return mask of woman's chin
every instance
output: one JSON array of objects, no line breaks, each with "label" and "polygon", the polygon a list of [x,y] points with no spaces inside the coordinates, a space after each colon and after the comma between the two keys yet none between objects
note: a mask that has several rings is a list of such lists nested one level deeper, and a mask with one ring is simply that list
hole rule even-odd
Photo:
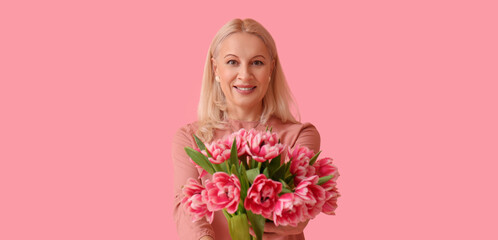
[{"label": "woman's chin", "polygon": [[230,104],[234,107],[246,110],[253,110],[256,106],[261,105],[261,101],[254,100],[252,101],[238,101],[234,103]]}]

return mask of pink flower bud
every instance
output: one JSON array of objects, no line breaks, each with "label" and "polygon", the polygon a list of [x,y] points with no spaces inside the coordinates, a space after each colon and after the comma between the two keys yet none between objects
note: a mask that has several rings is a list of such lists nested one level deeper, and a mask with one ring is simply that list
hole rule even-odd
[{"label": "pink flower bud", "polygon": [[206,148],[208,150],[212,157],[209,158],[209,161],[215,164],[219,164],[224,162],[230,158],[230,147],[226,145],[226,141],[224,142],[223,140],[213,141],[212,143],[207,145]]},{"label": "pink flower bud", "polygon": [[314,155],[314,152],[308,148],[304,146],[298,146],[292,151],[289,150],[289,157],[291,160],[290,172],[295,175],[294,182],[295,184],[299,184],[302,180],[308,177],[315,175],[315,168],[309,165],[311,159]]},{"label": "pink flower bud", "polygon": [[183,186],[182,192],[184,196],[181,202],[185,211],[188,212],[194,222],[199,220],[204,217],[211,223],[213,219],[214,212],[207,209],[207,205],[202,198],[202,194],[205,190],[204,187],[195,180],[191,178],[189,178],[186,185]]},{"label": "pink flower bud", "polygon": [[252,156],[255,161],[262,162],[268,161],[276,157],[281,154],[284,149],[284,145],[279,143],[278,144],[278,139],[276,133],[264,132],[259,132],[253,129],[251,129],[247,134],[246,139],[248,143],[246,146],[246,152]]},{"label": "pink flower bud", "polygon": [[202,193],[203,199],[205,199],[207,206],[210,211],[216,211],[221,209],[226,208],[227,212],[233,213],[237,210],[240,199],[240,183],[237,177],[233,173],[231,176],[224,172],[215,172],[212,177],[212,181],[206,179],[206,189]]},{"label": "pink flower bud", "polygon": [[282,183],[278,182],[266,178],[265,174],[260,174],[255,178],[253,183],[251,187],[249,188],[247,196],[244,203],[244,207],[249,210],[256,214],[260,214],[266,218],[271,219],[273,214],[273,210],[278,199],[278,195],[282,189]]},{"label": "pink flower bud", "polygon": [[299,222],[305,220],[305,214],[304,210],[303,205],[299,199],[292,193],[286,193],[281,195],[276,204],[273,215],[273,220],[276,226],[283,225],[290,225],[296,227]]},{"label": "pink flower bud", "polygon": [[304,211],[306,219],[312,219],[322,211],[322,208],[325,203],[326,197],[326,193],[324,189],[319,185],[317,185],[318,181],[318,176],[315,175],[305,179],[299,183],[295,190],[295,195],[300,198],[305,206],[306,211]]}]

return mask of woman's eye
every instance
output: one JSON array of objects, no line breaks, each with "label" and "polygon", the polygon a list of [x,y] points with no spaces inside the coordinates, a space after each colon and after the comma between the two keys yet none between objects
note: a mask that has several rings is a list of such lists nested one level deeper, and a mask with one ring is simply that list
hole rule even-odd
[{"label": "woman's eye", "polygon": [[252,63],[255,65],[261,65],[265,64],[261,61],[257,60]]},{"label": "woman's eye", "polygon": [[226,63],[232,65],[238,63],[234,60],[230,60]]}]

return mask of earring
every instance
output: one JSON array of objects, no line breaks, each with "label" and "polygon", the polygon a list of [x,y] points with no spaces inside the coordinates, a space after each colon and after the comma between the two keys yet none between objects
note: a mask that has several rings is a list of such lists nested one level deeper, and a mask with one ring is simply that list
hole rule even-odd
[{"label": "earring", "polygon": [[215,80],[218,82],[220,82],[220,80],[219,76],[215,76]]}]

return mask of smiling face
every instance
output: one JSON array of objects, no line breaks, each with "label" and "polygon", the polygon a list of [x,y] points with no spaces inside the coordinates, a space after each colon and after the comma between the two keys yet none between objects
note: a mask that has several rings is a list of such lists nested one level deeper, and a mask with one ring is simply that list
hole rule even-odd
[{"label": "smiling face", "polygon": [[220,44],[218,55],[211,59],[214,72],[227,101],[227,105],[228,111],[252,110],[256,109],[260,112],[262,105],[262,100],[266,93],[270,82],[269,78],[273,70],[274,62],[269,54],[264,42],[257,36],[249,33],[240,32],[231,34]]}]

